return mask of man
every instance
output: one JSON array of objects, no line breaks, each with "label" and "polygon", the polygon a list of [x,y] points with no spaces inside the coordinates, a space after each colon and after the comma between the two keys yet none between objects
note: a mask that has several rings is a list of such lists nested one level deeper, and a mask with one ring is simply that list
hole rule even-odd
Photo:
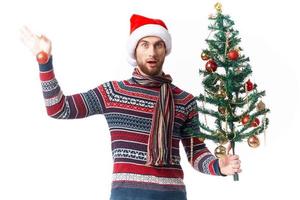
[{"label": "man", "polygon": [[[84,93],[66,96],[62,92],[54,75],[51,56],[44,64],[40,64],[40,77],[48,115],[58,119],[71,119],[87,117],[96,114],[104,114],[110,130],[114,165],[111,195],[111,200],[186,200],[186,192],[183,180],[183,172],[180,165],[179,142],[183,143],[188,158],[195,169],[206,174],[217,175],[231,175],[240,171],[240,161],[238,156],[229,155],[217,160],[209,151],[202,140],[192,136],[188,129],[199,133],[199,128],[195,122],[198,118],[196,107],[196,102],[193,96],[173,85],[171,76],[164,73],[162,69],[165,57],[171,50],[171,37],[164,22],[158,19],[147,18],[139,15],[132,15],[131,20],[131,26],[128,44],[129,62],[135,67],[131,78],[123,81],[110,81]],[[29,29],[24,28],[22,34],[25,45],[29,46],[35,56],[42,52],[51,55],[51,41],[44,36],[39,37],[31,33]]]}]

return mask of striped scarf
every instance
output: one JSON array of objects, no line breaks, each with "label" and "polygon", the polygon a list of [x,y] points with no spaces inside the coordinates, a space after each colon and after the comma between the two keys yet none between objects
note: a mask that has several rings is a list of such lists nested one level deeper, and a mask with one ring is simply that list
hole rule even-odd
[{"label": "striped scarf", "polygon": [[173,96],[171,86],[172,79],[170,75],[165,75],[164,73],[160,76],[150,76],[142,75],[136,67],[132,75],[133,75],[133,80],[139,84],[145,86],[156,87],[160,87],[159,96],[155,105],[152,118],[152,122],[149,139],[148,138],[147,156],[147,160],[146,165],[159,166],[164,166],[173,164],[172,159],[172,138],[174,121],[175,113],[175,108]]}]

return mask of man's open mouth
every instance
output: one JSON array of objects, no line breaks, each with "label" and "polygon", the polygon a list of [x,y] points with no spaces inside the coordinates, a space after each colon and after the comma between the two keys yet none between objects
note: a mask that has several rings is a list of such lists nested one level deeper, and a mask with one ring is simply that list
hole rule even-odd
[{"label": "man's open mouth", "polygon": [[152,64],[156,64],[158,62],[154,60],[149,60],[151,61],[147,61],[147,63]]}]

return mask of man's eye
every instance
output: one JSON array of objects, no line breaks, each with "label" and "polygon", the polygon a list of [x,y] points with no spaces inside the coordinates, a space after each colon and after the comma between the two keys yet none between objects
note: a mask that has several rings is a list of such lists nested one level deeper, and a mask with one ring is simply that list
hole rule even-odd
[{"label": "man's eye", "polygon": [[149,45],[146,43],[142,43],[142,47],[147,48]]},{"label": "man's eye", "polygon": [[163,48],[164,47],[163,43],[158,43],[156,46],[159,48]]}]

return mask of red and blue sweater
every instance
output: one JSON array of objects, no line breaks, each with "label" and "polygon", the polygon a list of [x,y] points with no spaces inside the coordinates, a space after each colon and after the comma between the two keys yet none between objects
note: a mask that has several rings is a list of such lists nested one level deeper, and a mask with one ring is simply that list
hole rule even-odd
[{"label": "red and blue sweater", "polygon": [[119,81],[112,81],[102,84],[97,87],[86,92],[67,96],[64,95],[55,77],[51,57],[48,63],[39,66],[40,70],[40,76],[44,98],[48,115],[57,119],[71,119],[82,118],[97,114],[103,114],[108,124],[111,138],[111,147],[114,164],[112,180],[111,200],[186,200],[186,192],[183,180],[184,175],[180,163],[179,143],[182,142],[188,158],[195,169],[206,174],[217,175],[221,175],[219,168],[218,161],[210,152],[206,147],[202,140],[192,137],[188,128],[196,133],[199,132],[199,128],[195,122],[198,118],[197,105],[194,97],[190,94],[173,85],[172,88],[175,104],[175,117],[172,140],[172,155],[175,162],[173,165],[163,167],[145,166],[146,160],[148,139],[151,126],[153,109],[159,93],[159,88],[139,85],[131,78],[127,80]]}]

